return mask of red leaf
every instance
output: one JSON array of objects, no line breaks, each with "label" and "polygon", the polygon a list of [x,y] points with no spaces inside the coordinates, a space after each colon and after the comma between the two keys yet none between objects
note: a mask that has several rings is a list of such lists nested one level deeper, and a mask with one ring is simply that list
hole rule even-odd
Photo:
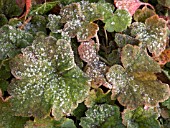
[{"label": "red leaf", "polygon": [[138,8],[142,5],[147,5],[154,9],[154,7],[148,3],[144,3],[139,1],[140,0],[115,0],[114,2],[116,7],[119,9],[123,9],[128,11],[132,16]]}]

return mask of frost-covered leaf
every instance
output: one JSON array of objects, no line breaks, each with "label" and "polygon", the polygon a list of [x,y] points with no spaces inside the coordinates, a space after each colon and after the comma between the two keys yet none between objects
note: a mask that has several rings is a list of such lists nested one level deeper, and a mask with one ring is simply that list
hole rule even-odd
[{"label": "frost-covered leaf", "polygon": [[36,15],[34,14],[38,15],[37,14],[41,15],[47,13],[49,11],[58,4],[59,4],[59,1],[55,1],[51,2],[45,2],[44,4],[38,5],[37,6],[32,8],[30,12],[30,15]]},{"label": "frost-covered leaf", "polygon": [[125,128],[123,124],[122,123],[120,116],[119,108],[116,106],[115,106],[104,104],[100,105],[96,105],[91,108],[88,109],[85,114],[86,116],[87,117],[82,117],[81,120],[80,125],[84,128],[98,128],[96,127],[105,128]]},{"label": "frost-covered leaf", "polygon": [[151,7],[152,8],[154,7],[148,3],[144,3],[139,1],[140,0],[127,0],[129,1],[125,0],[114,0],[115,5],[118,9],[122,9],[127,10],[132,16],[138,8],[142,5],[147,5]]},{"label": "frost-covered leaf", "polygon": [[155,109],[150,108],[147,110],[144,109],[140,107],[138,107],[138,108],[134,110],[130,110],[128,109],[124,110],[122,118],[123,118],[123,124],[127,126],[127,128],[161,128],[161,127],[158,120],[157,120],[159,116],[159,114],[158,113],[153,110]]},{"label": "frost-covered leaf", "polygon": [[135,108],[139,106],[147,104],[149,106],[154,106],[158,104],[158,102],[162,102],[168,98],[169,96],[169,86],[159,81],[154,73],[160,72],[162,70],[161,69],[157,63],[149,56],[147,54],[145,51],[136,46],[133,47],[132,45],[126,45],[123,49],[122,54],[122,58],[121,58],[123,65],[123,67],[119,65],[115,65],[110,68],[108,74],[107,72],[106,77],[111,84],[113,85],[114,93],[118,94],[118,101],[123,105],[128,107],[129,108]]},{"label": "frost-covered leaf", "polygon": [[31,20],[30,22],[25,25],[24,30],[27,32],[31,33],[32,35],[36,35],[38,31],[39,32],[44,32],[46,35],[47,31],[46,28],[46,24],[47,22],[45,17],[41,15],[35,15]]},{"label": "frost-covered leaf", "polygon": [[92,38],[96,36],[97,32],[99,29],[98,25],[94,23],[93,22],[97,20],[106,20],[106,19],[111,17],[113,14],[112,12],[114,8],[111,5],[111,4],[99,2],[100,3],[90,3],[87,1],[83,1],[79,3],[73,3],[69,5],[63,7],[60,12],[61,18],[61,23],[66,23],[63,30],[70,36],[71,36],[73,39],[76,35],[79,42],[85,41],[89,41]]},{"label": "frost-covered leaf", "polygon": [[170,8],[170,1],[168,0],[158,0],[158,3],[166,7]]},{"label": "frost-covered leaf", "polygon": [[137,45],[139,44],[139,40],[136,39],[128,35],[124,34],[116,33],[115,36],[115,41],[118,46],[118,47],[123,48],[126,44]]},{"label": "frost-covered leaf", "polygon": [[20,52],[20,49],[25,47],[32,43],[33,37],[32,35],[26,32],[15,28],[9,25],[6,25],[0,28],[0,34],[1,32],[0,37],[0,60],[4,59],[8,57],[12,57],[16,55],[16,54]]},{"label": "frost-covered leaf", "polygon": [[76,126],[74,124],[73,120],[64,118],[58,121],[57,121],[50,117],[48,117],[44,119],[34,119],[34,121],[27,121],[27,122],[24,128],[36,128],[34,127],[39,128],[76,128]]},{"label": "frost-covered leaf", "polygon": [[16,115],[28,116],[32,116],[40,118],[45,117],[49,114],[52,108],[52,114],[56,119],[60,119],[64,115],[68,114],[77,107],[78,103],[82,102],[86,96],[89,88],[88,83],[89,79],[76,65],[74,61],[74,56],[71,47],[70,43],[62,39],[57,41],[54,37],[50,37],[39,36],[34,41],[32,45],[22,50],[22,54],[18,55],[12,60],[10,65],[12,74],[14,75],[16,79],[13,79],[8,89],[8,91],[12,97],[11,102]]},{"label": "frost-covered leaf", "polygon": [[86,71],[85,71],[92,80],[93,84],[99,86],[105,83],[105,79],[104,75],[106,71],[106,64],[100,61],[99,62],[99,58],[97,54],[97,50],[95,45],[96,45],[94,41],[92,40],[88,41],[90,42],[82,42],[78,48],[78,50],[80,57],[83,61],[87,62]]},{"label": "frost-covered leaf", "polygon": [[78,47],[78,51],[81,59],[86,62],[90,64],[91,63],[94,61],[98,61],[99,59],[97,56],[97,51],[95,46],[95,42],[92,40],[91,40],[87,42],[81,42],[80,46]]},{"label": "frost-covered leaf", "polygon": [[105,93],[104,93],[102,89],[98,88],[96,89],[94,89],[90,91],[88,96],[85,101],[85,105],[88,107],[91,107],[97,104],[102,104],[107,103],[108,104],[114,101],[111,101],[111,95],[110,90]]},{"label": "frost-covered leaf", "polygon": [[167,31],[167,25],[166,21],[158,16],[159,15],[155,15],[151,17],[147,19],[146,18],[145,24],[140,22],[134,22],[132,25],[132,29],[131,33],[134,37],[135,35],[137,40],[138,39],[142,42],[142,46],[148,48],[149,52],[153,53],[154,56],[159,56],[165,49],[167,41],[167,36],[168,38]]},{"label": "frost-covered leaf", "polygon": [[162,103],[162,105],[168,107],[166,108],[170,109],[170,98],[168,99]]},{"label": "frost-covered leaf", "polygon": [[50,14],[48,16],[48,21],[49,21],[47,25],[47,29],[48,27],[52,32],[57,33],[59,32],[57,31],[61,29],[60,21],[61,17],[59,16],[57,16],[53,14],[54,15]]},{"label": "frost-covered leaf", "polygon": [[29,118],[24,117],[20,117],[14,116],[14,114],[12,110],[12,108],[10,104],[10,100],[9,99],[7,100],[3,100],[0,95],[0,128],[23,128],[27,120],[29,120]]},{"label": "frost-covered leaf", "polygon": [[155,11],[148,8],[146,7],[148,6],[144,6],[142,9],[138,9],[135,13],[134,16],[134,20],[138,22],[142,22],[145,23],[145,20],[150,17],[156,14]]},{"label": "frost-covered leaf", "polygon": [[121,32],[126,29],[127,29],[127,27],[131,25],[132,18],[129,13],[125,10],[118,9],[111,18],[106,21],[105,28],[108,32],[114,32],[112,31]]}]

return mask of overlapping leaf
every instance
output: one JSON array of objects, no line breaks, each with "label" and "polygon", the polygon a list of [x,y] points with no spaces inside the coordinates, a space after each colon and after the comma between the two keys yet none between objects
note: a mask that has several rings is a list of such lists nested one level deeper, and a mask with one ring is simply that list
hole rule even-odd
[{"label": "overlapping leaf", "polygon": [[121,104],[128,107],[129,108],[135,108],[141,105],[155,106],[158,102],[166,100],[169,96],[169,86],[159,81],[154,73],[160,72],[162,70],[161,69],[157,63],[150,57],[149,57],[145,51],[136,46],[133,47],[132,45],[126,45],[123,49],[122,54],[122,58],[121,58],[123,65],[123,67],[119,65],[115,65],[110,68],[108,74],[107,72],[106,76],[109,82],[113,85],[113,89],[116,90],[112,93],[117,93],[118,95],[118,99]]},{"label": "overlapping leaf", "polygon": [[0,28],[0,34],[1,32],[0,37],[0,60],[4,59],[8,57],[13,57],[18,53],[20,52],[20,49],[25,47],[32,43],[33,37],[32,35],[26,32],[15,28],[9,25],[6,25]]},{"label": "overlapping leaf", "polygon": [[170,109],[170,98],[168,99],[162,103],[162,105],[168,107],[166,108]]},{"label": "overlapping leaf", "polygon": [[14,112],[13,114],[12,108],[10,104],[10,101],[9,100],[5,100],[5,102],[1,97],[0,95],[0,127],[3,128],[23,128],[25,123],[26,123],[27,120],[29,120],[29,118],[23,117],[18,117],[14,116]]},{"label": "overlapping leaf", "polygon": [[114,101],[111,101],[111,94],[110,90],[105,93],[104,93],[102,89],[99,88],[95,90],[96,89],[94,89],[89,92],[89,96],[85,99],[85,104],[87,107],[91,107],[95,105],[96,104],[102,104],[107,103],[108,104]]},{"label": "overlapping leaf", "polygon": [[98,127],[103,128],[125,128],[123,124],[122,123],[120,116],[119,109],[117,106],[107,105],[108,104],[104,104],[102,105],[96,105],[91,108],[89,108],[86,112],[86,117],[82,117],[81,120],[80,125],[84,128],[94,128]]},{"label": "overlapping leaf", "polygon": [[112,32],[114,31],[118,32],[122,32],[122,31],[127,29],[127,27],[131,25],[132,18],[129,13],[125,10],[121,9],[117,9],[119,10],[116,10],[113,16],[111,17],[113,18],[111,18],[106,21],[105,28],[108,32]]},{"label": "overlapping leaf", "polygon": [[128,128],[161,128],[161,127],[157,119],[158,119],[159,115],[158,113],[153,110],[155,109],[150,108],[147,110],[144,109],[140,107],[138,107],[138,108],[134,110],[130,110],[128,109],[124,110],[123,115],[123,125],[124,123],[127,127]]},{"label": "overlapping leaf", "polygon": [[139,0],[127,0],[129,1],[125,0],[114,0],[115,5],[118,9],[122,9],[127,10],[132,16],[138,8],[142,5],[147,5],[151,7],[152,9],[153,7],[153,6],[147,3],[140,2]]},{"label": "overlapping leaf", "polygon": [[11,83],[8,89],[9,92],[12,97],[11,102],[16,115],[29,116],[34,116],[40,118],[45,117],[49,114],[52,108],[52,113],[56,119],[60,119],[64,115],[69,114],[73,109],[77,107],[78,103],[83,101],[87,93],[89,88],[88,84],[89,78],[78,68],[74,62],[74,56],[71,47],[70,43],[66,41],[61,39],[57,41],[54,37],[49,37],[39,36],[33,43],[32,45],[22,50],[22,54],[15,57],[11,62],[11,71],[15,78]]},{"label": "overlapping leaf", "polygon": [[99,29],[97,24],[93,23],[93,21],[98,20],[106,20],[106,18],[110,18],[113,14],[112,15],[113,8],[110,4],[106,3],[90,3],[86,1],[83,1],[79,3],[73,3],[62,8],[60,12],[61,16],[61,21],[62,23],[66,23],[64,27],[64,31],[68,33],[71,37],[73,37],[77,36],[78,41],[82,42],[83,41],[89,41],[91,38],[96,36],[98,29]]},{"label": "overlapping leaf", "polygon": [[159,56],[165,49],[167,41],[167,36],[168,38],[167,31],[167,25],[166,21],[161,18],[158,17],[158,15],[155,15],[151,17],[147,19],[146,18],[145,24],[140,22],[134,22],[132,25],[132,30],[131,32],[133,36],[134,36],[142,42],[142,46],[148,48],[149,52],[153,53],[154,56]]},{"label": "overlapping leaf", "polygon": [[145,23],[145,20],[150,17],[156,14],[155,11],[148,8],[146,7],[148,6],[144,6],[142,9],[138,9],[135,13],[134,16],[134,20],[138,22],[142,22]]}]

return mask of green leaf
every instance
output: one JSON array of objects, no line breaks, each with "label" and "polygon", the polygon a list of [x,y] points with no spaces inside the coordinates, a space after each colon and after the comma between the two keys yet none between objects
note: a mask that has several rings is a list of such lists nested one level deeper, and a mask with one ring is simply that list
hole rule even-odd
[{"label": "green leaf", "polygon": [[36,14],[42,15],[48,12],[49,11],[58,4],[59,4],[59,1],[55,1],[51,2],[45,2],[44,4],[38,5],[37,6],[32,8],[30,12],[30,15],[38,15]]},{"label": "green leaf", "polygon": [[23,128],[25,123],[26,123],[27,119],[28,120],[30,119],[25,117],[20,117],[14,116],[14,112],[13,114],[12,108],[10,104],[10,100],[9,99],[5,100],[2,99],[0,95],[0,127],[3,128]]},{"label": "green leaf", "polygon": [[142,9],[138,9],[135,13],[134,16],[134,20],[138,22],[142,22],[145,23],[145,20],[150,17],[156,14],[155,11],[148,8],[146,7],[148,6],[144,6]]},{"label": "green leaf", "polygon": [[75,116],[77,120],[81,120],[79,119],[85,115],[85,112],[87,109],[86,105],[84,103],[83,101],[83,103],[79,103],[78,107],[73,111],[73,115]]},{"label": "green leaf", "polygon": [[134,22],[132,25],[132,29],[131,34],[134,36],[136,36],[136,39],[140,39],[138,40],[142,42],[142,47],[147,47],[149,51],[149,52],[153,53],[154,56],[159,56],[165,49],[167,41],[167,36],[168,38],[167,31],[167,25],[166,21],[161,18],[160,19],[158,15],[155,15],[151,17],[147,19],[146,18],[145,24],[140,22]]},{"label": "green leaf", "polygon": [[153,110],[155,109],[150,108],[147,110],[144,109],[140,107],[138,107],[138,108],[134,110],[130,110],[128,109],[124,110],[123,115],[123,125],[124,123],[127,127],[128,128],[161,128],[161,127],[158,120],[157,120],[159,116],[159,114],[158,113]]},{"label": "green leaf", "polygon": [[0,30],[1,35],[0,36],[0,60],[4,59],[8,57],[13,57],[18,53],[20,52],[20,49],[25,47],[32,43],[33,37],[32,35],[24,31],[20,30],[8,25],[6,25],[0,28]]},{"label": "green leaf", "polygon": [[13,98],[11,99],[12,105],[16,115],[29,116],[33,116],[39,118],[44,118],[49,114],[52,109],[52,114],[56,119],[60,119],[64,115],[71,113],[78,105],[78,103],[82,102],[88,93],[89,87],[88,85],[89,79],[76,65],[74,61],[74,56],[71,47],[70,43],[62,39],[57,41],[54,37],[50,37],[39,36],[33,43],[32,45],[22,50],[22,54],[18,55],[12,60],[10,65],[12,74],[14,75],[16,79],[13,79],[8,89],[8,91]]},{"label": "green leaf", "polygon": [[76,126],[74,124],[73,120],[64,118],[60,119],[62,120],[57,121],[50,117],[48,117],[44,119],[34,119],[34,121],[27,121],[27,122],[24,128],[35,128],[33,127],[40,128],[76,128]]},{"label": "green leaf", "polygon": [[170,98],[168,99],[162,103],[162,105],[168,107],[166,108],[170,109]]},{"label": "green leaf", "polygon": [[19,16],[22,12],[22,10],[17,4],[15,0],[0,0],[0,14],[4,14],[7,18],[11,18],[15,16]]},{"label": "green leaf", "polygon": [[122,10],[118,9],[111,18],[106,21],[105,28],[108,32],[112,32],[116,31],[117,32],[121,32],[127,29],[127,27],[131,25],[132,18],[129,13],[125,10]]},{"label": "green leaf", "polygon": [[142,105],[155,106],[159,103],[157,102],[162,102],[168,98],[169,96],[169,86],[159,81],[154,73],[160,72],[162,70],[161,69],[157,63],[149,56],[147,54],[145,51],[136,46],[133,47],[132,45],[126,45],[123,49],[121,55],[122,53],[122,58],[121,58],[123,66],[123,67],[119,65],[115,65],[111,67],[106,75],[107,80],[113,85],[113,91],[114,95],[119,93],[118,97],[118,101],[123,105],[128,107],[129,108],[137,108],[137,107]]},{"label": "green leaf", "polygon": [[0,14],[0,27],[1,27],[9,22],[8,21],[8,20],[4,14]]},{"label": "green leaf", "polygon": [[81,120],[80,125],[84,128],[95,128],[99,127],[102,128],[125,128],[123,124],[122,123],[120,116],[119,108],[116,106],[109,105],[105,104],[101,104],[103,105],[96,105],[91,108],[89,108],[86,112],[86,117],[82,117]]},{"label": "green leaf", "polygon": [[97,104],[104,104],[105,103],[110,104],[114,101],[111,100],[111,94],[110,90],[105,93],[104,93],[102,89],[98,88],[96,89],[94,89],[90,91],[88,96],[85,100],[85,104],[87,107],[91,107]]}]

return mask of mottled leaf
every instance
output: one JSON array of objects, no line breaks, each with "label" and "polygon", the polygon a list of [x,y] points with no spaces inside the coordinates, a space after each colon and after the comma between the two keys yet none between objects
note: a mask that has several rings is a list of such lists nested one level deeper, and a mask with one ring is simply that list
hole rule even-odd
[{"label": "mottled leaf", "polygon": [[0,95],[0,127],[3,128],[23,128],[25,123],[26,123],[27,119],[28,120],[30,119],[25,117],[20,117],[14,116],[14,114],[12,110],[12,108],[10,104],[10,100],[9,99],[3,100]]},{"label": "mottled leaf", "polygon": [[96,3],[90,3],[87,1],[83,1],[79,3],[73,3],[69,5],[62,7],[60,13],[61,17],[61,21],[62,23],[66,23],[63,30],[70,36],[71,36],[73,39],[76,35],[79,42],[85,41],[89,41],[92,38],[96,36],[97,32],[99,29],[98,25],[94,23],[93,22],[100,19],[101,20],[106,20],[106,18],[110,18],[113,14],[112,12],[114,8],[109,4],[107,3],[100,3],[102,2]]},{"label": "mottled leaf", "polygon": [[9,25],[6,25],[0,28],[0,34],[1,32],[0,37],[0,60],[4,59],[8,57],[13,57],[18,53],[20,52],[20,49],[25,47],[32,43],[33,37],[32,35],[26,32],[15,28]]},{"label": "mottled leaf", "polygon": [[131,25],[132,18],[129,13],[125,10],[118,9],[111,18],[106,21],[105,28],[108,32],[114,32],[112,31],[121,32],[126,29],[127,29],[127,27]]},{"label": "mottled leaf", "polygon": [[154,9],[154,7],[148,3],[144,3],[139,1],[140,0],[127,0],[129,1],[125,0],[114,0],[115,5],[118,9],[122,9],[127,10],[132,16],[138,8],[142,5],[147,5]]},{"label": "mottled leaf", "polygon": [[125,128],[123,124],[122,123],[120,116],[119,108],[116,106],[109,105],[105,104],[101,105],[96,105],[91,108],[88,109],[85,114],[86,116],[87,117],[82,117],[81,120],[80,125],[84,128],[98,128],[96,127],[105,128]]},{"label": "mottled leaf", "polygon": [[153,53],[154,56],[159,56],[165,49],[167,41],[167,25],[166,21],[161,18],[158,17],[158,15],[155,15],[151,17],[147,19],[146,18],[145,24],[140,22],[134,22],[132,25],[132,29],[131,33],[134,37],[135,35],[137,40],[138,39],[142,42],[142,46],[148,48],[149,52]]},{"label": "mottled leaf", "polygon": [[128,128],[161,128],[161,127],[158,120],[157,120],[159,116],[159,114],[158,113],[153,110],[155,109],[150,108],[147,110],[144,109],[140,107],[136,108],[138,109],[133,110],[125,109],[122,116],[123,118],[123,125],[124,123],[127,127]]},{"label": "mottled leaf", "polygon": [[14,75],[16,79],[13,79],[8,89],[8,91],[12,97],[11,102],[16,115],[28,116],[32,116],[40,118],[46,117],[50,112],[52,108],[52,114],[56,119],[60,119],[64,115],[68,114],[77,107],[78,103],[82,102],[86,96],[89,88],[88,83],[89,78],[77,67],[74,61],[74,56],[71,47],[70,43],[62,39],[57,41],[54,37],[49,37],[39,36],[33,43],[32,45],[22,50],[22,54],[18,55],[12,60],[10,65],[12,74]]},{"label": "mottled leaf", "polygon": [[95,45],[95,42],[92,40],[88,41],[90,42],[81,42],[80,46],[78,47],[78,51],[81,59],[86,62],[90,64],[94,62],[92,61],[99,61],[99,58],[97,57],[97,53]]},{"label": "mottled leaf", "polygon": [[157,63],[149,56],[147,54],[145,51],[136,46],[126,45],[123,49],[122,53],[122,58],[121,58],[123,65],[123,67],[119,65],[115,65],[110,68],[108,74],[107,72],[106,76],[109,82],[113,85],[114,93],[118,94],[118,101],[123,105],[128,107],[129,108],[136,108],[139,106],[147,104],[149,106],[154,106],[158,104],[158,102],[162,102],[168,98],[169,96],[169,86],[159,81],[154,73],[162,71],[161,70],[161,69]]},{"label": "mottled leaf", "polygon": [[144,6],[142,9],[138,9],[135,13],[134,16],[134,20],[138,22],[142,22],[145,23],[145,20],[150,17],[156,14],[155,11],[148,8],[146,7],[148,6]]}]

